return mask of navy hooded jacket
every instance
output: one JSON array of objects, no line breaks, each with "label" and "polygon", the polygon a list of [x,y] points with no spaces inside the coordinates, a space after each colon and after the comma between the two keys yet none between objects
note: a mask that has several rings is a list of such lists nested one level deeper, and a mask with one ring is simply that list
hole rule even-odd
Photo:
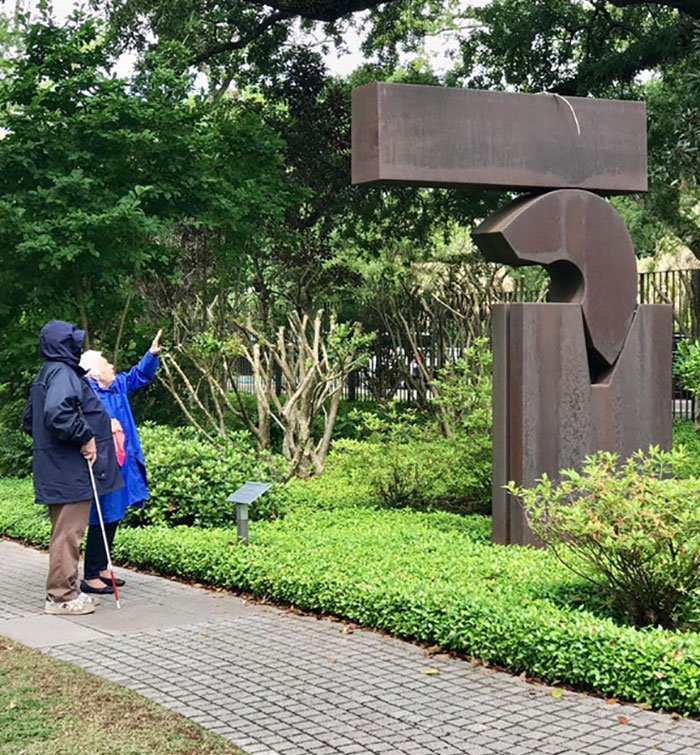
[{"label": "navy hooded jacket", "polygon": [[66,322],[55,320],[46,324],[40,333],[39,350],[45,361],[33,383],[23,418],[24,429],[33,437],[33,474],[36,503],[59,504],[91,500],[93,496],[87,463],[80,448],[94,436],[97,448],[97,459],[93,467],[97,489],[100,496],[121,488],[123,484],[115,454],[111,430],[111,420],[85,377],[85,371],[78,365],[85,332]]}]

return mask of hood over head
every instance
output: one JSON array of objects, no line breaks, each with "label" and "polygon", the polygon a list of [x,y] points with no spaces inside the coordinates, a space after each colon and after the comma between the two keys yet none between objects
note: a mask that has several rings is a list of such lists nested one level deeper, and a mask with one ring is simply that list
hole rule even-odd
[{"label": "hood over head", "polygon": [[42,357],[47,360],[63,362],[79,369],[82,374],[83,370],[79,366],[83,341],[85,337],[85,331],[78,328],[70,323],[59,320],[52,320],[42,328],[39,340],[39,351]]}]

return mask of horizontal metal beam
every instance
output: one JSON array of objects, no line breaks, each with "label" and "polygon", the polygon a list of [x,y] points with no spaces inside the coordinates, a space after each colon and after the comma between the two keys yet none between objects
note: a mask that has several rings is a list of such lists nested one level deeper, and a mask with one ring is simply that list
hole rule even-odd
[{"label": "horizontal metal beam", "polygon": [[543,189],[578,188],[612,195],[647,190],[646,106],[640,102],[484,91],[416,85],[373,83],[352,90],[352,180],[355,185],[378,182],[438,186],[468,185],[533,190]]}]

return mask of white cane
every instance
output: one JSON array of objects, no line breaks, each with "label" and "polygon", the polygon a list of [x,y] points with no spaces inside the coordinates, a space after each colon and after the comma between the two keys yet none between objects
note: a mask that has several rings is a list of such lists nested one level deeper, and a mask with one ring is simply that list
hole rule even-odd
[{"label": "white cane", "polygon": [[107,558],[107,568],[110,573],[117,609],[120,609],[120,602],[114,573],[103,519],[102,513],[91,462],[86,459],[88,467],[91,483],[102,534],[105,551]]}]

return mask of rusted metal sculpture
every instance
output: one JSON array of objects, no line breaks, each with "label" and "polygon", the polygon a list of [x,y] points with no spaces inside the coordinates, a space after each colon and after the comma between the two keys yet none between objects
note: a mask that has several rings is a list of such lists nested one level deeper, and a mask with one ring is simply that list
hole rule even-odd
[{"label": "rusted metal sculpture", "polygon": [[487,92],[404,85],[374,84],[353,91],[353,182],[417,183],[423,185],[479,185],[547,191],[519,198],[489,218],[473,232],[475,242],[488,260],[516,266],[542,265],[551,278],[549,302],[498,305],[493,312],[494,387],[493,538],[500,543],[538,544],[521,508],[502,488],[508,480],[528,486],[544,473],[555,479],[562,468],[579,466],[585,455],[604,448],[626,456],[653,443],[667,449],[671,442],[671,374],[672,310],[668,305],[636,305],[636,262],[631,238],[617,210],[598,195],[646,190],[646,112],[642,103]]},{"label": "rusted metal sculpture", "polygon": [[537,189],[577,188],[609,194],[637,192],[647,189],[646,120],[644,103],[470,90],[414,85],[374,83],[352,90],[352,183],[378,182],[440,186],[469,185],[515,189]]}]

